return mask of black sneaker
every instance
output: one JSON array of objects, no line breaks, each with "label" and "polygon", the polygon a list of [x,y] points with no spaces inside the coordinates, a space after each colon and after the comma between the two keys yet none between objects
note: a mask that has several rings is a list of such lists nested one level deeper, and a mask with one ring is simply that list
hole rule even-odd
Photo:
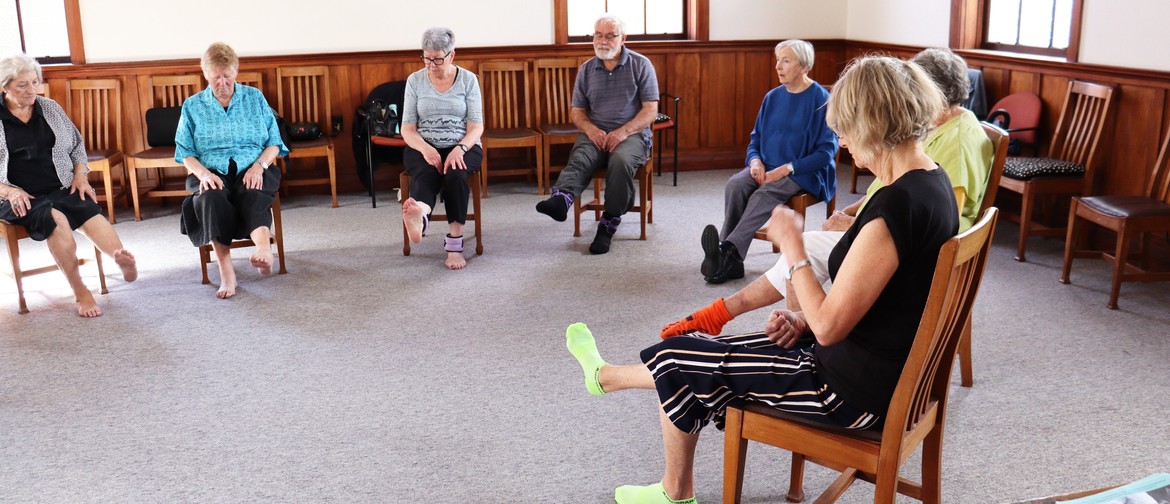
[{"label": "black sneaker", "polygon": [[701,243],[704,253],[704,259],[701,265],[701,274],[705,277],[711,277],[721,267],[721,251],[719,245],[719,238],[717,229],[712,225],[707,225],[702,232]]},{"label": "black sneaker", "polygon": [[599,222],[597,233],[589,248],[590,254],[598,255],[607,253],[610,249],[614,230],[612,230],[603,222]]},{"label": "black sneaker", "polygon": [[536,204],[535,208],[540,213],[547,215],[556,221],[563,222],[567,219],[568,206],[570,205],[562,195],[555,193],[547,199]]}]

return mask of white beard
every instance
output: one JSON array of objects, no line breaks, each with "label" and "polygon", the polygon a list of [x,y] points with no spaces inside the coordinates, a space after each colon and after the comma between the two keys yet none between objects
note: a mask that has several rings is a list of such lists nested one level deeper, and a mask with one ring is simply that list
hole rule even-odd
[{"label": "white beard", "polygon": [[598,59],[605,60],[611,60],[616,58],[620,54],[621,48],[619,45],[618,47],[611,49],[607,50],[595,48],[595,54]]}]

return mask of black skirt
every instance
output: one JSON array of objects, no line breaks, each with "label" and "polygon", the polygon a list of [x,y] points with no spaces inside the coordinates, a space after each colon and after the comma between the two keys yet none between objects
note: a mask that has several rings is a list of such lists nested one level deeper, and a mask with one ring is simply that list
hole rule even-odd
[{"label": "black skirt", "polygon": [[33,240],[42,241],[48,238],[56,228],[57,224],[50,212],[55,209],[63,214],[68,220],[71,230],[75,230],[83,225],[90,219],[101,214],[101,207],[90,199],[82,200],[78,194],[69,194],[70,188],[61,188],[43,195],[36,195],[30,200],[32,208],[28,211],[24,217],[18,217],[7,200],[0,200],[0,219],[25,227],[29,235]]}]

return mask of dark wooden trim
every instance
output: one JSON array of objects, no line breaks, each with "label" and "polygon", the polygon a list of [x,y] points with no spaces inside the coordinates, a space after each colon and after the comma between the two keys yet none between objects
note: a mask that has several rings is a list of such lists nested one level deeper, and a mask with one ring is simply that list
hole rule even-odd
[{"label": "dark wooden trim", "polygon": [[79,0],[64,0],[66,20],[70,51],[70,62],[74,65],[84,65],[86,61],[84,47],[84,40],[82,30],[82,24],[79,5]]},{"label": "dark wooden trim", "polygon": [[1083,0],[1072,0],[1073,2],[1070,24],[1070,28],[1069,43],[1066,54],[1066,60],[1071,63],[1079,62],[1079,49],[1081,30],[1082,26]]},{"label": "dark wooden trim", "polygon": [[554,43],[560,45],[567,44],[569,41],[567,23],[568,0],[553,0],[554,22]]},{"label": "dark wooden trim", "polygon": [[1073,0],[1070,24],[1069,44],[1066,50],[1055,49],[1031,48],[1032,47],[986,43],[988,25],[986,21],[990,8],[990,0],[951,0],[951,21],[949,41],[951,49],[981,49],[998,50],[1029,54],[1038,54],[1061,57],[1071,63],[1078,62],[1080,35],[1082,24],[1083,0]]},{"label": "dark wooden trim", "polygon": [[709,41],[710,37],[709,32],[710,25],[709,16],[710,9],[709,0],[688,0],[688,5],[684,14],[687,33],[688,38],[697,41]]},{"label": "dark wooden trim", "polygon": [[[685,0],[684,11],[684,32],[681,36],[669,35],[646,35],[632,36],[627,40],[634,41],[640,40],[655,41],[682,39],[696,41],[709,41],[709,0]],[[567,23],[568,0],[553,0],[554,39],[554,43],[559,45],[588,42],[578,37],[569,38]]]}]

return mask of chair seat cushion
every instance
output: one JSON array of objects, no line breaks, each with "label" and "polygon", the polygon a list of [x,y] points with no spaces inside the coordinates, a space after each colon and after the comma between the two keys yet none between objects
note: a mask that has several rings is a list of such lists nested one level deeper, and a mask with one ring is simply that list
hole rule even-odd
[{"label": "chair seat cushion", "polygon": [[104,149],[100,150],[87,150],[87,161],[95,161],[104,159],[108,159],[114,157],[118,152],[117,150],[109,149]]},{"label": "chair seat cushion", "polygon": [[175,155],[175,147],[172,146],[168,147],[154,147],[134,154],[132,157],[144,159],[162,159],[166,158],[173,159]]},{"label": "chair seat cushion", "polygon": [[1144,196],[1093,196],[1080,199],[1081,204],[1100,213],[1116,217],[1170,217],[1170,205]]},{"label": "chair seat cushion", "polygon": [[1083,166],[1077,163],[1057,159],[1047,158],[1013,157],[1006,160],[1003,176],[1019,180],[1027,180],[1042,176],[1062,176],[1077,177],[1084,176],[1085,170]]},{"label": "chair seat cushion", "polygon": [[560,124],[544,124],[540,126],[540,130],[547,135],[574,135],[580,133],[579,129],[574,125],[570,123],[564,123]]},{"label": "chair seat cushion", "polygon": [[482,136],[491,139],[513,139],[530,137],[539,135],[539,133],[527,128],[491,128],[485,130]]},{"label": "chair seat cushion", "polygon": [[321,137],[316,139],[304,141],[292,141],[290,145],[286,146],[291,150],[304,149],[329,145],[330,141],[328,137]]}]

